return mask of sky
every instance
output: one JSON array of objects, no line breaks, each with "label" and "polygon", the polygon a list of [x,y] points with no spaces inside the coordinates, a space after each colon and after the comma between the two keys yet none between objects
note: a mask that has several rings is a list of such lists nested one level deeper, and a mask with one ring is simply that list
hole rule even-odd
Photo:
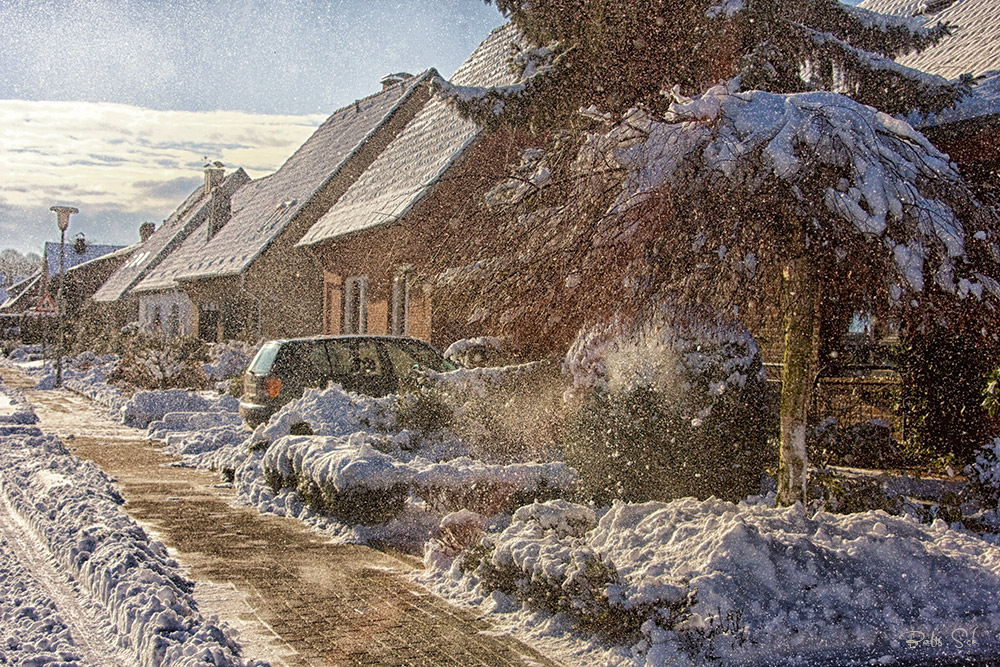
[{"label": "sky", "polygon": [[380,90],[380,78],[394,72],[418,73],[432,66],[447,77],[503,19],[495,7],[478,0],[430,0],[395,2],[381,0],[0,0],[0,203],[0,247],[39,253],[44,240],[59,240],[53,205],[75,205],[81,212],[71,218],[67,239],[81,232],[92,242],[127,245],[138,241],[138,228],[144,220],[160,224],[203,179],[204,162],[220,160],[231,170],[242,166],[254,179],[275,171],[327,116],[339,108]]}]

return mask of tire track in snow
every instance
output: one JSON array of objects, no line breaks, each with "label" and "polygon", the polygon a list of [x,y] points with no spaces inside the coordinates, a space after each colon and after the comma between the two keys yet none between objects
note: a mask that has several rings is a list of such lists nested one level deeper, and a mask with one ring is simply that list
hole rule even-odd
[{"label": "tire track in snow", "polygon": [[62,620],[68,626],[75,646],[87,663],[96,666],[133,664],[136,659],[134,654],[118,645],[109,620],[98,605],[92,602],[89,606],[81,602],[81,594],[73,578],[66,572],[58,568],[51,553],[29,524],[14,508],[7,494],[4,482],[0,481],[0,531],[21,563],[31,574],[34,581],[48,596],[55,605]]}]

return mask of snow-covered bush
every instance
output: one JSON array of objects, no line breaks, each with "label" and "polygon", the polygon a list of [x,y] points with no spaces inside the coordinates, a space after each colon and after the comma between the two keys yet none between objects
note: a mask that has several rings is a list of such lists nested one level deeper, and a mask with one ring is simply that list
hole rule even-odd
[{"label": "snow-covered bush", "polygon": [[196,337],[168,337],[162,334],[136,335],[109,380],[113,382],[123,381],[132,386],[148,389],[187,388],[203,388],[208,384],[203,365],[209,358],[206,344]]},{"label": "snow-covered bush", "polygon": [[224,343],[218,343],[210,347],[209,354],[209,361],[202,366],[209,381],[216,382],[240,377],[252,358],[254,350],[250,344],[240,341],[229,341]]},{"label": "snow-covered bush", "polygon": [[558,441],[562,416],[561,395],[565,389],[565,379],[560,375],[557,363],[547,360],[503,367],[465,369],[444,373],[427,371],[413,378],[414,390],[400,398],[397,414],[400,425],[427,433],[445,427],[470,447],[475,457],[494,463],[552,459]]},{"label": "snow-covered bush", "polygon": [[990,442],[983,446],[976,454],[974,462],[965,469],[970,481],[981,495],[995,503],[1000,502],[1000,438],[993,438]]},{"label": "snow-covered bush", "polygon": [[635,501],[713,495],[735,500],[757,491],[765,466],[775,458],[768,445],[769,430],[776,424],[756,342],[744,326],[722,322],[704,310],[680,309],[668,303],[647,319],[630,322],[612,318],[582,330],[566,356],[564,367],[574,384],[567,394],[566,458],[580,473],[585,490],[600,500],[619,498]]}]

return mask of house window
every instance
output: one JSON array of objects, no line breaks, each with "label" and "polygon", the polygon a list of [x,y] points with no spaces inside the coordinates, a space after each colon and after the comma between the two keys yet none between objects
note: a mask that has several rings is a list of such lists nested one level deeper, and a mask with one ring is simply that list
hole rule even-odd
[{"label": "house window", "polygon": [[344,320],[343,333],[348,334],[362,334],[367,332],[367,314],[368,280],[366,276],[349,277],[345,283],[344,296]]},{"label": "house window", "polygon": [[391,333],[394,335],[406,335],[409,330],[408,321],[409,323],[410,276],[410,271],[404,271],[396,276],[393,283],[392,306]]}]

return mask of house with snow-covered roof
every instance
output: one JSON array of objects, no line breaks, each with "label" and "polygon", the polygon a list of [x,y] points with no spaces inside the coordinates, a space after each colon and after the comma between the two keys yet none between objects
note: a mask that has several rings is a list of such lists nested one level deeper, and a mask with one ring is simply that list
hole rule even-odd
[{"label": "house with snow-covered roof", "polygon": [[901,64],[949,79],[970,75],[977,80],[972,92],[953,107],[931,114],[912,113],[906,119],[961,166],[963,173],[981,187],[996,193],[1000,185],[996,176],[1000,163],[1000,12],[994,0],[866,0],[858,6],[879,13],[923,19],[929,26],[942,21],[951,25],[952,34],[928,49],[896,59]]},{"label": "house with snow-covered roof", "polygon": [[[452,322],[445,309],[435,307],[430,277],[459,263],[481,230],[465,228],[467,213],[476,207],[474,194],[484,192],[504,178],[508,164],[520,155],[522,139],[506,131],[488,132],[471,120],[463,118],[452,104],[436,93],[336,203],[302,236],[298,245],[308,249],[324,269],[322,288],[323,331],[327,333],[384,333],[412,335],[442,345],[467,334],[461,323]],[[515,84],[518,79],[510,63],[519,48],[520,35],[512,23],[494,30],[457,70],[449,82],[457,86],[491,87]]]},{"label": "house with snow-covered roof", "polygon": [[61,267],[67,273],[76,266],[101,258],[110,257],[114,253],[121,251],[126,246],[89,243],[83,234],[78,234],[74,239],[67,241],[62,249],[62,259],[60,258],[61,250],[59,242],[45,242],[43,248],[43,258],[42,267],[39,271],[13,287],[8,298],[2,305],[3,312],[23,312],[33,309],[39,300],[47,294],[54,298]]},{"label": "house with snow-covered roof", "polygon": [[429,95],[429,82],[435,73],[430,70],[418,76],[391,75],[383,80],[383,90],[334,112],[292,156],[273,174],[243,185],[232,197],[230,221],[216,230],[205,222],[188,237],[182,245],[132,289],[135,294],[164,294],[181,292],[194,303],[194,326],[200,337],[210,340],[241,338],[250,340],[320,333],[322,318],[321,298],[322,274],[307,254],[294,244],[334,203],[414,115]]},{"label": "house with snow-covered roof", "polygon": [[139,321],[140,329],[146,331],[161,330],[172,334],[193,335],[194,311],[191,301],[181,292],[137,294],[131,289],[153,271],[172,253],[203,223],[220,229],[227,221],[232,195],[251,179],[241,168],[227,176],[222,163],[206,164],[204,183],[199,185],[161,225],[151,231],[144,225],[141,242],[125,263],[93,294],[93,300],[104,307],[111,323],[119,326],[131,321]]}]

